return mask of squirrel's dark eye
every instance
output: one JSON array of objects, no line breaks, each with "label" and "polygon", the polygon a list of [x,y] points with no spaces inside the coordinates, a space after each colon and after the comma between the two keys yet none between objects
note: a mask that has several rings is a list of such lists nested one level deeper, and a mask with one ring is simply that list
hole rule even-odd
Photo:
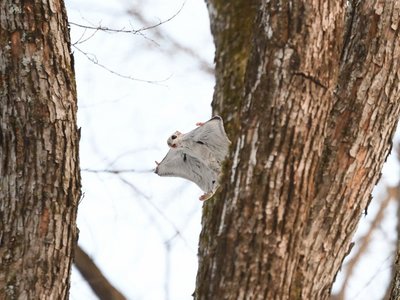
[{"label": "squirrel's dark eye", "polygon": [[172,135],[171,138],[173,140],[177,138],[177,136],[176,135]]}]

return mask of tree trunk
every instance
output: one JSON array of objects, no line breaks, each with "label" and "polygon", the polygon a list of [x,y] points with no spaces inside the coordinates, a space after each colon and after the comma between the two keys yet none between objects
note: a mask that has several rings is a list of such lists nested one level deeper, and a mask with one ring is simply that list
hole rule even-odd
[{"label": "tree trunk", "polygon": [[228,135],[233,142],[224,170],[223,183],[218,195],[204,204],[199,250],[199,265],[195,295],[195,299],[328,299],[333,282],[344,258],[351,248],[351,240],[359,219],[368,205],[371,192],[379,177],[382,166],[389,152],[400,109],[399,72],[400,43],[399,28],[399,2],[395,0],[381,1],[281,1],[253,0],[250,6],[246,0],[228,1],[208,0],[212,31],[216,46],[216,83],[213,109],[225,118]]},{"label": "tree trunk", "polygon": [[80,179],[78,153],[78,132],[76,122],[77,105],[73,61],[70,50],[70,40],[66,13],[63,1],[28,0],[24,1],[0,0],[0,218],[0,299],[68,299],[69,279],[73,251],[77,237],[76,218],[77,206],[80,195]]}]

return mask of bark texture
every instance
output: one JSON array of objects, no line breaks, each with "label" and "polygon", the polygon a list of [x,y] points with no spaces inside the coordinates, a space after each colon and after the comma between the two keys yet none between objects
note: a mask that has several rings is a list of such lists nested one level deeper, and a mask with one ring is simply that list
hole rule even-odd
[{"label": "bark texture", "polygon": [[[195,299],[328,299],[333,281],[344,258],[351,248],[351,240],[359,219],[368,205],[371,192],[379,177],[382,166],[391,148],[391,142],[400,112],[399,60],[400,52],[399,19],[400,9],[399,1],[279,1],[255,0],[246,7],[251,13],[239,9],[246,1],[207,0],[212,30],[216,45],[216,83],[213,109],[224,117],[232,144],[230,155],[226,162],[223,184],[219,194],[204,204],[199,250],[199,265],[195,295]],[[246,27],[239,24],[246,17]]]},{"label": "bark texture", "polygon": [[77,237],[76,218],[77,206],[80,195],[80,176],[78,164],[78,132],[76,122],[77,104],[73,62],[70,50],[70,40],[65,8],[62,0],[0,0],[0,218],[0,299],[68,299],[69,279],[73,251]]}]

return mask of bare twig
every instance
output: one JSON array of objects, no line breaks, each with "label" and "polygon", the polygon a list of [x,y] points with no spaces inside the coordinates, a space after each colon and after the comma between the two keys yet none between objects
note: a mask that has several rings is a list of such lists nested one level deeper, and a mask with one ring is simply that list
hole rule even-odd
[{"label": "bare twig", "polygon": [[87,282],[93,291],[97,296],[100,300],[126,300],[123,294],[114,287],[103,274],[86,252],[78,246],[76,246],[75,251],[75,257],[74,262],[77,268],[83,277]]},{"label": "bare twig", "polygon": [[[392,260],[393,256],[392,255],[388,255],[381,263],[381,265],[374,273],[361,289],[357,292],[352,299],[357,299],[362,292],[373,282],[374,282],[377,277],[381,272],[386,271],[387,271],[389,267],[388,266],[382,267],[385,263],[387,263]],[[390,299],[393,300],[399,300],[399,298],[393,298],[395,299]]]},{"label": "bare twig", "polygon": [[157,23],[156,24],[148,25],[139,29],[127,29],[123,28],[117,29],[104,26],[100,25],[96,26],[90,25],[85,25],[70,21],[69,24],[75,26],[86,29],[99,31],[99,30],[104,32],[117,33],[137,34],[144,31],[148,30],[153,29],[170,21],[176,17],[182,10],[185,4],[185,2],[183,2],[180,8],[170,17],[165,20],[161,21],[161,20]]},{"label": "bare twig", "polygon": [[127,185],[132,188],[135,192],[140,194],[143,198],[145,198],[150,205],[155,210],[164,218],[164,220],[168,222],[174,230],[177,237],[178,235],[184,243],[188,248],[188,249],[192,250],[189,243],[188,242],[184,237],[181,232],[181,231],[171,219],[167,217],[165,213],[152,201],[151,201],[150,197],[141,192],[137,187],[127,180],[121,176],[120,175],[120,180]]},{"label": "bare twig", "polygon": [[84,43],[85,42],[92,38],[98,31],[98,30],[92,32],[88,37],[84,38],[84,37],[86,33],[87,29],[85,29],[80,37],[76,42],[72,43],[72,47],[73,46]]},{"label": "bare twig", "polygon": [[161,80],[153,80],[155,81],[149,80],[136,78],[128,75],[124,75],[117,72],[100,63],[97,58],[94,54],[88,53],[82,50],[75,45],[72,45],[75,49],[81,53],[90,61],[96,65],[97,65],[107,71],[117,76],[122,78],[127,79],[134,81],[144,82],[146,83],[159,85],[164,86],[166,86],[160,83],[165,82],[171,78],[171,76]]},{"label": "bare twig", "polygon": [[113,174],[130,173],[150,173],[154,171],[153,169],[145,170],[127,169],[92,169],[87,168],[80,170],[84,172],[95,173],[108,173]]},{"label": "bare twig", "polygon": [[[198,54],[198,52],[193,49],[186,46],[179,42],[166,32],[162,31],[161,27],[156,28],[152,27],[156,30],[151,31],[157,39],[162,39],[167,41],[171,44],[172,52],[181,52],[195,59],[199,64],[201,69],[208,74],[214,75],[214,69],[212,65]],[[134,7],[136,8],[128,10],[128,13],[141,22],[145,26],[149,27],[150,21],[144,17],[144,13],[142,11],[138,11],[138,7]]]},{"label": "bare twig", "polygon": [[164,243],[166,259],[165,260],[165,279],[164,286],[165,300],[169,300],[170,298],[170,288],[169,290],[170,284],[170,279],[171,265],[170,267],[171,261],[171,244],[170,240],[168,240]]},{"label": "bare twig", "polygon": [[132,155],[133,154],[144,151],[154,150],[156,148],[154,147],[140,147],[142,148],[138,148],[131,150],[133,149],[124,152],[115,157],[113,160],[108,163],[107,168],[109,168],[113,167],[116,162],[118,162],[121,158]]}]

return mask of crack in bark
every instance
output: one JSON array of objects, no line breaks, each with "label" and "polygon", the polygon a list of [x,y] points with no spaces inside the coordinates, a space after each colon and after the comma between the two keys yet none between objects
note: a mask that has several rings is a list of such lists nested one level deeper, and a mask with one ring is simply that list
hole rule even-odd
[{"label": "crack in bark", "polygon": [[340,62],[344,62],[343,61],[346,51],[347,49],[348,51],[348,45],[350,41],[355,15],[356,9],[358,5],[358,2],[353,4],[353,1],[349,1],[349,6],[348,11],[346,14],[346,19],[348,19],[348,23],[347,21],[345,27],[344,39],[340,56]]},{"label": "crack in bark", "polygon": [[317,86],[321,87],[326,90],[328,89],[328,87],[321,83],[321,81],[313,76],[305,74],[306,73],[300,72],[295,72],[294,75],[300,76],[311,81],[317,85]]}]

